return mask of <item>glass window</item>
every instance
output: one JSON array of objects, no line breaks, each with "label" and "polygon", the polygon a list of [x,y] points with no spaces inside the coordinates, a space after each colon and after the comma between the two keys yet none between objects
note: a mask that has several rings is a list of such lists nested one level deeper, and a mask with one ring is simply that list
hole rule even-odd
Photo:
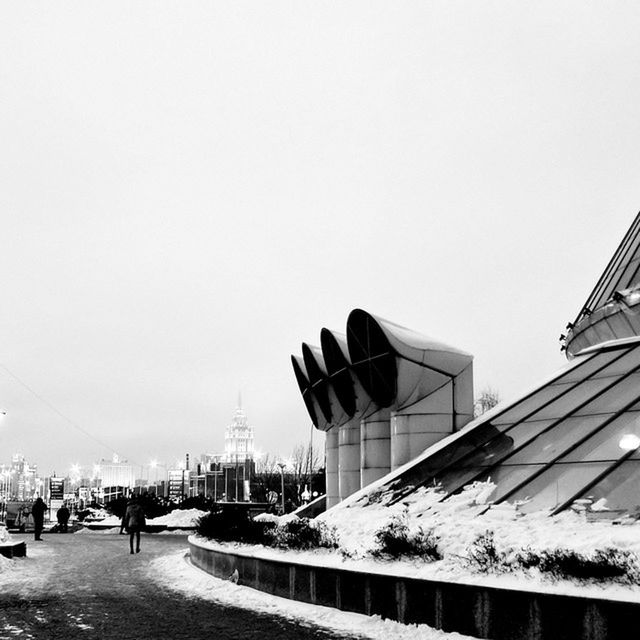
[{"label": "glass window", "polygon": [[[590,379],[576,385],[566,393],[538,411],[534,415],[536,419],[553,418],[561,418],[572,412],[583,403],[591,398],[613,383],[616,380],[612,378],[600,378],[598,379]],[[588,413],[594,413],[597,411],[591,411]]]},{"label": "glass window", "polygon": [[594,502],[600,502],[600,506],[614,512],[628,512],[640,515],[640,460],[626,460],[586,493],[585,497],[591,498]]},{"label": "glass window", "polygon": [[615,340],[617,336],[616,336],[606,320],[606,318],[601,318],[594,326],[600,336],[602,342],[610,341]]},{"label": "glass window", "polygon": [[495,424],[502,424],[518,422],[526,417],[545,403],[555,399],[561,394],[572,388],[575,383],[559,383],[546,386],[536,392],[499,416],[495,416],[491,421]]},{"label": "glass window", "polygon": [[573,361],[583,359],[583,364],[573,368],[564,375],[558,382],[576,382],[582,380],[591,376],[596,370],[606,366],[610,362],[624,354],[624,350],[619,349],[593,354],[588,354],[584,356],[577,356]]},{"label": "glass window", "polygon": [[506,494],[520,484],[525,481],[535,473],[543,468],[543,465],[503,465],[499,467],[489,470],[478,479],[481,481],[492,481],[497,487],[495,492],[491,497],[491,501],[495,501],[501,496]]},{"label": "glass window", "polygon": [[[519,508],[525,513],[539,510],[556,508],[578,492],[607,468],[610,463],[585,463],[563,464],[557,463],[521,488],[508,498],[508,502],[513,503],[517,501],[528,501]],[[499,495],[495,496],[496,501],[506,494],[501,491]]]},{"label": "glass window", "polygon": [[[635,399],[640,399],[640,373],[636,373],[621,379],[612,387],[594,399],[576,412],[575,415],[586,415],[598,413],[606,413],[615,412],[620,410]],[[610,385],[613,378],[602,378],[599,382],[607,381]]]},{"label": "glass window", "polygon": [[606,421],[612,415],[600,415],[585,417],[573,417],[565,419],[552,428],[539,435],[519,451],[508,458],[504,463],[512,464],[547,463],[559,456],[566,450]]},{"label": "glass window", "polygon": [[640,349],[636,347],[625,352],[621,350],[617,350],[610,352],[617,357],[610,364],[600,371],[594,374],[594,377],[601,377],[621,375],[640,365]]},{"label": "glass window", "polygon": [[627,412],[612,421],[582,444],[562,458],[562,462],[572,462],[606,460],[617,460],[628,450],[623,437],[630,435],[640,438],[640,412]]},{"label": "glass window", "polygon": [[457,461],[453,470],[437,475],[447,483],[446,476],[450,473],[456,475],[460,469],[472,467],[491,466],[498,463],[514,449],[529,441],[539,433],[554,423],[550,420],[527,423],[520,423],[504,433],[497,432],[492,439],[475,448],[462,459]]}]

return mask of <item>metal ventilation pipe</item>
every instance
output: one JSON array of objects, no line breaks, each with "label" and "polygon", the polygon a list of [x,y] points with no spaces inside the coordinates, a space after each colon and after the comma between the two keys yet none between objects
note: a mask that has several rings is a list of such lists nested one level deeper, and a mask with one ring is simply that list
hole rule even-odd
[{"label": "metal ventilation pipe", "polygon": [[321,340],[322,350],[330,381],[339,402],[347,418],[339,427],[338,434],[338,502],[360,489],[361,484],[360,471],[360,416],[363,410],[370,405],[371,401],[352,374],[348,357],[346,337],[342,334],[323,328],[321,332]]},{"label": "metal ventilation pipe", "polygon": [[326,432],[325,450],[326,464],[326,491],[327,509],[340,501],[339,478],[339,434],[344,424],[348,423],[350,418],[343,408],[335,391],[322,350],[304,343],[302,347],[303,358],[306,366],[313,392],[322,404],[325,403],[330,415]]},{"label": "metal ventilation pipe", "polygon": [[372,357],[370,338],[370,331],[367,321],[351,311],[347,323],[347,343],[353,370],[361,386],[372,401],[369,409],[362,414],[360,424],[361,466],[361,487],[365,486],[390,472],[390,407],[395,397],[396,374],[394,357],[390,354],[385,354],[377,351]]},{"label": "metal ventilation pipe", "polygon": [[[361,361],[357,373],[373,400],[381,406],[390,407],[389,458],[390,469],[395,469],[419,454],[446,435],[460,428],[473,418],[472,355],[416,333],[396,324],[357,309],[351,312],[347,325],[350,339],[349,346]],[[381,426],[377,432],[385,436]],[[387,451],[385,442],[382,456]],[[372,432],[371,440],[377,433]]]},{"label": "metal ventilation pipe", "polygon": [[[319,399],[314,393],[313,386],[303,358],[292,354],[291,358],[295,376],[313,424],[317,428],[326,432],[325,449],[326,492],[327,508],[330,502],[337,502],[338,490],[338,429],[332,426],[331,421],[327,419],[321,407]],[[322,389],[322,384],[318,387],[319,376],[316,368],[320,366],[315,361],[312,365],[314,369],[313,378],[316,382],[316,386],[320,393],[325,409],[330,406],[328,402],[325,403],[325,396]],[[328,394],[326,400],[328,401]]]}]

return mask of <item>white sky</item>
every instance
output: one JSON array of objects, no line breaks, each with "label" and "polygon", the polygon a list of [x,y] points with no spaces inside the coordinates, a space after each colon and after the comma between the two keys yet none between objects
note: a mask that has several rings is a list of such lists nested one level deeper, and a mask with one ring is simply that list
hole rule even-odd
[{"label": "white sky", "polygon": [[349,310],[357,306],[474,353],[476,388],[492,385],[506,400],[562,364],[557,337],[579,309],[640,206],[640,60],[638,3],[386,2],[207,2],[4,2],[0,8],[0,362],[66,416],[109,446],[103,447],[76,430],[0,369],[0,406],[8,413],[0,428],[0,463],[19,450],[46,473],[108,456],[111,448],[139,464],[220,449],[240,391],[260,449],[285,454],[309,436],[309,423],[288,359],[306,341],[317,344],[322,326],[343,331]]}]

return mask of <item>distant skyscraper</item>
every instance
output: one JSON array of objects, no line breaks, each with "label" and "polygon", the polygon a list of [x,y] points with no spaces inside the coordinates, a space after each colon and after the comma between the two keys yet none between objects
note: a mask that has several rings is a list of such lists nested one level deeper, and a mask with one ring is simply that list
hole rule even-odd
[{"label": "distant skyscraper", "polygon": [[239,398],[238,405],[233,417],[232,423],[226,427],[225,434],[225,447],[224,462],[242,462],[253,459],[254,451],[254,430],[252,426],[249,426],[247,418],[241,406],[241,399]]}]

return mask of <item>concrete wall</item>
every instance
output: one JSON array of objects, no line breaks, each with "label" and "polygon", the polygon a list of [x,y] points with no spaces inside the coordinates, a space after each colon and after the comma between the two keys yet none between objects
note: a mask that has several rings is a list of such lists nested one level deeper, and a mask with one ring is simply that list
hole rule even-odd
[{"label": "concrete wall", "polygon": [[237,569],[239,576],[238,584],[290,599],[416,624],[426,624],[434,628],[494,640],[627,640],[637,636],[637,622],[640,617],[640,604],[600,599],[557,595],[434,581],[398,578],[392,576],[260,559],[239,553],[205,549],[192,536],[189,540],[192,564],[215,576],[226,580]]}]

